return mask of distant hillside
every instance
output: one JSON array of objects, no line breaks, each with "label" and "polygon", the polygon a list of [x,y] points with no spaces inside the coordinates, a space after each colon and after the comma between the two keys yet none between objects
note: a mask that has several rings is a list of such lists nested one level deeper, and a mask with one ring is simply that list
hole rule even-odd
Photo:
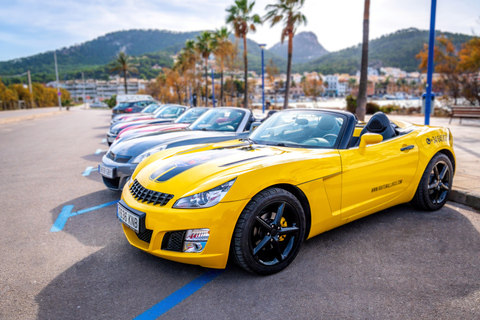
[{"label": "distant hillside", "polygon": [[[260,74],[261,72],[261,49],[258,43],[252,40],[247,38],[247,46],[248,66],[249,70],[254,71]],[[275,64],[279,67],[280,72],[286,72],[286,65],[287,61],[269,50],[265,50],[264,54],[265,64],[266,66],[271,58]],[[238,46],[239,50],[238,59],[240,68],[243,70],[243,52],[244,48],[242,39],[238,39]],[[235,42],[235,38],[232,34],[229,39],[233,42]]]},{"label": "distant hillside", "polygon": [[[424,43],[428,43],[429,35],[428,31],[411,28],[398,31],[394,33],[382,36],[369,42],[369,64],[378,67],[385,66],[401,68],[406,71],[411,72],[418,70],[419,61],[415,57],[423,48]],[[296,68],[300,71],[316,71],[324,74],[341,73],[345,73],[354,74],[360,68],[361,50],[361,43],[359,45],[335,52],[330,53],[320,58],[301,65]],[[472,37],[467,35],[446,32],[436,31],[436,37],[442,34],[451,39],[454,45],[458,48]]]},{"label": "distant hillside", "polygon": [[[138,65],[139,72],[138,77],[149,79],[156,77],[160,71],[152,68],[154,65],[171,67],[173,63],[171,56],[182,49],[187,39],[195,39],[200,32],[176,32],[161,30],[130,30],[110,33],[88,42],[57,50],[60,80],[81,79],[81,71],[88,78],[103,79],[108,78],[109,71],[107,65],[120,51],[124,51],[128,54],[134,56]],[[305,63],[294,63],[292,72],[317,71],[325,74],[340,73],[355,73],[360,67],[361,49],[360,45],[349,48],[336,52],[329,53],[319,44],[315,35],[310,32],[296,34],[294,45],[294,61],[306,61],[316,55],[322,55],[321,57]],[[409,71],[417,70],[418,62],[414,56],[423,48],[423,44],[428,42],[428,31],[413,29],[405,29],[370,41],[370,52],[369,56],[370,64],[376,67],[385,66],[397,67]],[[0,75],[9,75],[18,74],[30,70],[32,74],[32,81],[46,82],[55,80],[53,51],[0,63]],[[271,58],[278,66],[281,72],[286,72],[286,45],[275,45],[272,49],[265,51],[265,64]],[[248,47],[249,69],[261,73],[261,50],[256,42],[248,39],[247,43]],[[463,34],[443,33],[452,39],[454,44],[458,47],[463,43],[467,41],[472,37]],[[240,51],[238,56],[240,69],[243,69],[243,42],[240,38],[238,43]],[[22,81],[18,78],[3,79],[8,82]],[[231,40],[236,41],[232,35]]]},{"label": "distant hillside", "polygon": [[[57,50],[57,59],[59,68],[63,74],[86,70],[92,72],[111,61],[121,50],[130,55],[136,56],[156,52],[151,57],[154,61],[151,63],[162,65],[170,65],[174,62],[169,58],[167,53],[159,52],[180,44],[183,45],[187,39],[194,39],[200,32],[175,32],[163,30],[129,30],[110,33],[88,42]],[[21,58],[3,62],[0,62],[0,74],[17,74],[30,69],[34,78],[43,75],[54,75],[54,67],[53,52],[51,51],[24,58]]]},{"label": "distant hillside", "polygon": [[[293,39],[293,52],[292,59],[293,63],[302,63],[310,61],[321,57],[329,52],[319,43],[316,35],[312,32],[302,32],[295,35]],[[284,44],[278,43],[268,50],[271,52],[286,60],[287,60],[288,56],[288,39],[285,39]]]}]

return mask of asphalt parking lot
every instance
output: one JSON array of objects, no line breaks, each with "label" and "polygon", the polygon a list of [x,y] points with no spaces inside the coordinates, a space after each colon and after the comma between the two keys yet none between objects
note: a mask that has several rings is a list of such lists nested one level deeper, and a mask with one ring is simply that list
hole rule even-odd
[{"label": "asphalt parking lot", "polygon": [[217,271],[163,260],[136,249],[128,244],[116,215],[116,203],[121,195],[105,188],[96,169],[108,147],[104,141],[110,118],[110,111],[72,108],[70,112],[57,113],[47,117],[0,125],[1,177],[0,197],[1,201],[0,319],[156,319],[244,319],[248,318],[281,319],[480,319],[480,213],[473,209],[449,202],[442,210],[432,213],[419,212],[408,205],[397,206],[323,234],[306,242],[294,262],[283,272],[266,277],[249,274],[230,262],[226,270]]}]

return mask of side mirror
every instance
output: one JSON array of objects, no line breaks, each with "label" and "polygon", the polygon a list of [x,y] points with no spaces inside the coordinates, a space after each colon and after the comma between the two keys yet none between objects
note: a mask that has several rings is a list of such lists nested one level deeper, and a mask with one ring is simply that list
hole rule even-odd
[{"label": "side mirror", "polygon": [[254,131],[261,123],[260,121],[255,121],[257,122],[253,122],[250,127],[250,132]]},{"label": "side mirror", "polygon": [[359,143],[359,148],[365,148],[367,145],[374,144],[378,143],[383,141],[383,136],[379,134],[370,133],[366,133],[361,136],[360,145]]}]

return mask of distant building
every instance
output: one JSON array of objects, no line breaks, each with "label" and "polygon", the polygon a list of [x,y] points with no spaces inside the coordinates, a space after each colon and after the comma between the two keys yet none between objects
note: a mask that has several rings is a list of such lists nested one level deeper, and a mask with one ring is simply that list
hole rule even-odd
[{"label": "distant building", "polygon": [[338,89],[339,91],[339,80],[337,75],[327,75],[325,76],[324,77],[324,85],[326,88],[326,92],[324,93],[328,96],[337,97],[339,94]]},{"label": "distant building", "polygon": [[[377,69],[371,68],[373,67],[368,67],[367,72],[367,77],[374,76],[379,76],[380,74]],[[361,74],[360,71],[357,71],[356,76],[359,77],[360,77]]]},{"label": "distant building", "polygon": [[[87,100],[102,100],[110,98],[113,95],[125,94],[125,90],[123,78],[116,78],[118,79],[107,81],[89,79],[84,81],[80,80],[74,80],[60,81],[59,86],[67,90],[71,95],[72,100],[78,101],[83,99],[83,94]],[[127,79],[127,89],[129,94],[135,94],[141,90],[145,90],[148,81],[139,79]],[[56,82],[51,82],[46,85],[52,87],[56,87]]]}]

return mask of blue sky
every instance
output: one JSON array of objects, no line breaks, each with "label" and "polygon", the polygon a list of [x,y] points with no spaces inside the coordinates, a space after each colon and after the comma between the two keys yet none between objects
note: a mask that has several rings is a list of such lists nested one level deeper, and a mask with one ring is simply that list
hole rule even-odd
[{"label": "blue sky", "polygon": [[[188,31],[219,28],[225,24],[226,8],[232,4],[234,0],[50,0],[0,0],[0,61],[23,57],[84,42],[114,31],[133,29],[163,29],[177,31]],[[308,25],[298,31],[313,31],[318,37],[320,43],[329,51],[335,51],[360,43],[362,38],[363,0],[306,0],[303,11],[308,18]],[[414,27],[428,30],[431,0],[371,0],[370,39],[405,28]],[[438,0],[436,30],[480,35],[480,0]],[[258,27],[258,32],[248,36],[256,41],[271,46],[280,40],[280,27],[272,28],[266,25]],[[256,0],[255,12],[261,15],[266,13],[265,6],[275,0]]]}]

